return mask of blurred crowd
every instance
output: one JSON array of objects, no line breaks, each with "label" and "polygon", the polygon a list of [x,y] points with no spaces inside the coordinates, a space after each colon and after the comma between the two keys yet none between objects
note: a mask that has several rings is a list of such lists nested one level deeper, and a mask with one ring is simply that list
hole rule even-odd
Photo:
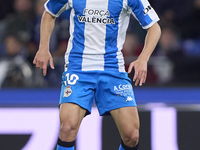
[{"label": "blurred crowd", "polygon": [[[48,69],[47,77],[42,77],[42,72],[33,65],[32,62],[37,51],[40,38],[40,23],[44,8],[44,4],[47,0],[0,0],[0,72],[0,87],[60,87],[61,75],[64,69],[64,54],[66,49],[69,36],[69,15],[70,11],[66,11],[56,20],[56,24],[51,39],[50,46],[50,50],[54,59],[55,70]],[[200,4],[200,0],[185,0],[184,2],[180,0],[149,0],[152,6],[156,11],[161,19],[159,23],[162,29],[162,34],[158,45],[153,53],[148,65],[148,75],[146,85],[157,86],[199,86],[200,84]],[[143,30],[134,17],[131,17],[123,50],[127,69],[130,62],[137,58],[143,47],[146,30]]]}]

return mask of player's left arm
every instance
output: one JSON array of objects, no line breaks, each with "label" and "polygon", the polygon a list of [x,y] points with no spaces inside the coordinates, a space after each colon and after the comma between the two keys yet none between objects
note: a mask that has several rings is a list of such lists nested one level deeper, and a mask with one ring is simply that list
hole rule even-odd
[{"label": "player's left arm", "polygon": [[161,30],[159,25],[160,24],[156,23],[150,27],[147,31],[144,47],[141,53],[137,59],[137,60],[130,63],[130,65],[128,69],[128,73],[130,73],[134,66],[135,71],[133,79],[134,83],[135,81],[135,86],[137,86],[139,84],[141,87],[143,83],[145,83],[147,75],[147,64],[149,59],[157,44],[161,34]]}]

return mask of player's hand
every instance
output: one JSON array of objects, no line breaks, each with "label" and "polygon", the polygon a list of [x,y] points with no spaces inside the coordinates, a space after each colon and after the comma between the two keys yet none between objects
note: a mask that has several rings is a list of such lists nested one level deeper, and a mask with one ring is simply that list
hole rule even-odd
[{"label": "player's hand", "polygon": [[130,62],[130,65],[128,69],[128,73],[132,73],[131,72],[134,66],[135,71],[133,79],[134,83],[135,81],[135,86],[137,86],[139,84],[141,87],[143,83],[145,83],[147,75],[147,61],[141,59],[137,59],[137,60],[132,62],[131,64]]},{"label": "player's hand", "polygon": [[39,50],[37,51],[39,52],[37,52],[35,57],[33,61],[33,64],[35,64],[37,68],[43,69],[43,75],[46,76],[48,61],[49,63],[51,68],[54,69],[54,66],[53,59],[49,51]]}]

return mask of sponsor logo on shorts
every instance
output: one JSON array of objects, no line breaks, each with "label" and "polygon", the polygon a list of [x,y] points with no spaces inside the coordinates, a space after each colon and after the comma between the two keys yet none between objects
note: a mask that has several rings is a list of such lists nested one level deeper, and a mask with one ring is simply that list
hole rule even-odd
[{"label": "sponsor logo on shorts", "polygon": [[64,93],[63,97],[69,97],[72,93],[71,86],[67,86],[65,90],[64,89]]},{"label": "sponsor logo on shorts", "polygon": [[116,95],[123,96],[128,96],[132,95],[133,90],[132,92],[132,86],[129,84],[123,85],[121,84],[117,86],[114,86],[114,93],[115,91]]},{"label": "sponsor logo on shorts", "polygon": [[114,86],[114,91],[121,91],[129,89],[132,89],[132,86],[128,84],[126,85],[119,84],[121,85],[117,86]]},{"label": "sponsor logo on shorts", "polygon": [[133,98],[129,96],[128,96],[126,100],[126,102],[129,101],[133,101]]}]

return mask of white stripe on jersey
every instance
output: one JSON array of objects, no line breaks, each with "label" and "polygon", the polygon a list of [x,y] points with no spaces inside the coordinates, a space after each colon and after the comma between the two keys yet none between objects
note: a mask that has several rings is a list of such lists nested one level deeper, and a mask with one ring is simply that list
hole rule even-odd
[{"label": "white stripe on jersey", "polygon": [[118,49],[117,56],[118,60],[119,72],[125,72],[124,65],[124,59],[121,51],[123,47],[123,44],[125,40],[126,34],[126,32],[123,32],[127,30],[129,24],[129,20],[130,14],[127,13],[127,0],[123,0],[123,8],[121,13],[119,17],[118,31],[117,44]]},{"label": "white stripe on jersey", "polygon": [[[96,70],[104,70],[104,63],[105,45],[106,29],[106,25],[102,26],[102,24],[94,23],[90,23],[86,22],[85,25],[85,34],[84,32],[85,40],[85,44],[84,42],[85,47],[83,52],[82,69],[83,71]],[[108,0],[104,0],[104,2],[100,1],[88,0],[86,2],[86,9],[91,9],[98,8],[98,10],[107,10],[108,8]],[[99,55],[95,60],[94,57],[96,56],[98,56],[94,54],[99,54]],[[85,16],[87,17],[87,16],[89,17],[86,12]],[[91,64],[97,64],[95,65],[91,66],[93,65]],[[93,54],[92,56],[90,55]]]},{"label": "white stripe on jersey", "polygon": [[91,55],[83,54],[82,57],[83,60],[82,65],[82,71],[89,71],[98,70],[103,71],[104,69],[104,54],[100,55],[100,54],[93,55],[95,54]]},{"label": "white stripe on jersey", "polygon": [[125,72],[124,63],[124,58],[122,53],[121,50],[118,50],[117,54],[118,64],[119,72]]},{"label": "white stripe on jersey", "polygon": [[[74,9],[72,9],[70,15],[70,37],[68,41],[67,52],[66,50],[65,57],[65,64],[68,65],[69,63],[69,56],[71,49],[72,51],[73,44],[72,46],[72,41],[74,37],[73,35],[74,29],[74,16],[75,14]],[[67,71],[68,67],[65,67],[65,71]]]}]

